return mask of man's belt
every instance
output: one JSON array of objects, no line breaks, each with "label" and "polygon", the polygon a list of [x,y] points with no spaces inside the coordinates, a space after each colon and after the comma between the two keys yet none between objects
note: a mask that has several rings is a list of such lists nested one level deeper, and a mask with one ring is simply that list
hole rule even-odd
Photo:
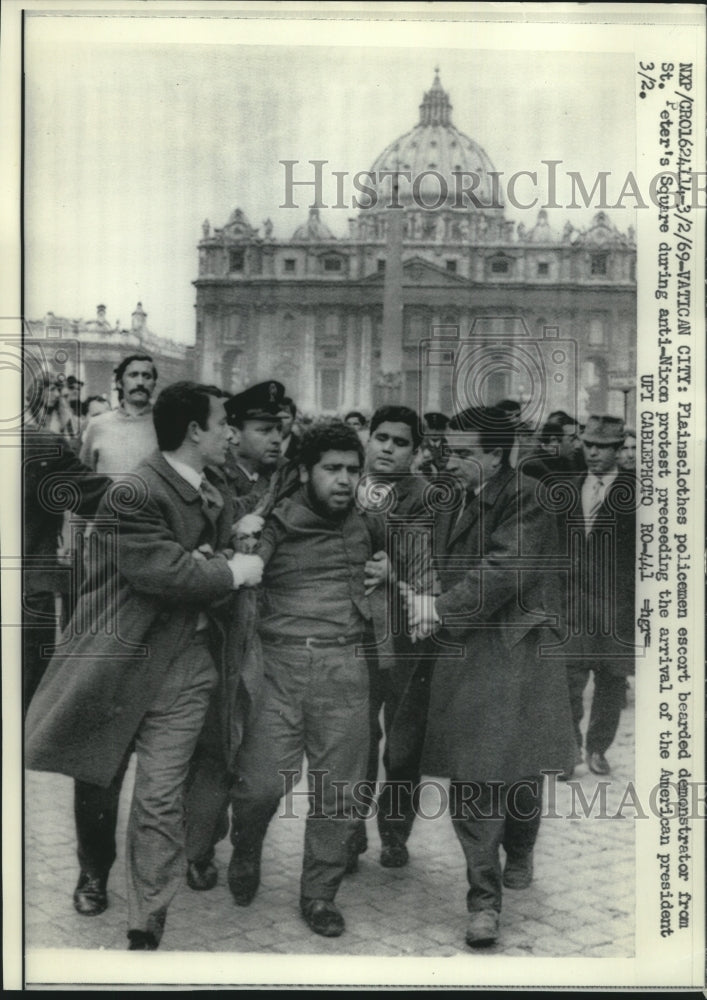
[{"label": "man's belt", "polygon": [[342,635],[331,638],[324,638],[284,635],[261,631],[260,636],[263,642],[270,645],[306,648],[333,648],[351,645],[364,642],[365,636],[361,632],[354,635]]}]

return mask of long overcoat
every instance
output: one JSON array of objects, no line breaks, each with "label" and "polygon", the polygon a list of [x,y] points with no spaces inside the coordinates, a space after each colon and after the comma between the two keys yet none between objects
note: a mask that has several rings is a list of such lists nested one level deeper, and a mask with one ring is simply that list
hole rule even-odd
[{"label": "long overcoat", "polygon": [[512,782],[550,768],[562,769],[572,754],[573,741],[565,664],[555,648],[564,634],[556,560],[557,538],[555,519],[536,501],[537,483],[505,467],[488,480],[480,495],[471,497],[457,520],[458,510],[440,514],[435,525],[435,561],[443,592],[435,604],[444,625],[437,638],[450,647],[439,655],[434,670],[422,773],[450,777],[455,780]]},{"label": "long overcoat", "polygon": [[561,511],[558,520],[561,548],[568,558],[571,569],[568,592],[568,641],[565,647],[568,661],[591,667],[601,661],[602,669],[619,676],[625,676],[634,673],[636,611],[635,606],[636,534],[636,480],[632,472],[620,471],[607,490],[603,501],[591,523],[590,530],[586,531],[581,499],[587,471],[563,478],[563,497],[557,497]]},{"label": "long overcoat", "polygon": [[96,558],[71,621],[31,703],[26,722],[25,765],[30,768],[53,771],[105,786],[110,783],[174,658],[194,634],[200,611],[214,612],[217,607],[227,616],[233,585],[232,575],[223,554],[206,561],[194,557],[193,551],[208,542],[215,551],[228,545],[233,511],[227,496],[222,509],[206,514],[200,493],[174,471],[157,451],[134,470],[143,485],[131,495],[117,482],[106,494],[97,512],[95,536],[103,541],[103,550]]}]

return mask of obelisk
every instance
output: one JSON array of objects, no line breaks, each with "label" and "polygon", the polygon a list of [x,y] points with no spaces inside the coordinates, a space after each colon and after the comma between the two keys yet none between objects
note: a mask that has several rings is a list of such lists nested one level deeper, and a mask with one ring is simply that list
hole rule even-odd
[{"label": "obelisk", "polygon": [[380,379],[382,402],[401,402],[403,349],[403,306],[402,283],[403,275],[402,258],[404,219],[404,209],[398,201],[398,186],[397,177],[393,175],[391,201],[385,210],[386,226],[386,256],[384,276],[382,347],[381,353]]}]

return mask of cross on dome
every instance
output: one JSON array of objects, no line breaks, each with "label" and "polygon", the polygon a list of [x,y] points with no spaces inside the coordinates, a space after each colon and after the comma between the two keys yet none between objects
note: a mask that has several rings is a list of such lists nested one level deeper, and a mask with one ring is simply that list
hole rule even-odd
[{"label": "cross on dome", "polygon": [[420,125],[441,125],[445,126],[451,124],[451,114],[452,106],[447,93],[442,87],[439,74],[438,65],[435,69],[435,77],[431,89],[424,94],[423,101],[420,107]]}]

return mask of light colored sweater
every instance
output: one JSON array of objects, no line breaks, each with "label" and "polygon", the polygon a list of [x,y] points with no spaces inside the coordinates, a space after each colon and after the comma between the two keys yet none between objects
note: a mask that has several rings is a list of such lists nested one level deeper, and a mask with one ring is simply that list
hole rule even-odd
[{"label": "light colored sweater", "polygon": [[157,448],[157,440],[152,417],[152,407],[147,408],[136,416],[127,413],[121,406],[114,410],[101,414],[90,421],[86,428],[79,456],[82,461],[97,472],[114,477],[118,477],[133,470],[139,463]]}]

